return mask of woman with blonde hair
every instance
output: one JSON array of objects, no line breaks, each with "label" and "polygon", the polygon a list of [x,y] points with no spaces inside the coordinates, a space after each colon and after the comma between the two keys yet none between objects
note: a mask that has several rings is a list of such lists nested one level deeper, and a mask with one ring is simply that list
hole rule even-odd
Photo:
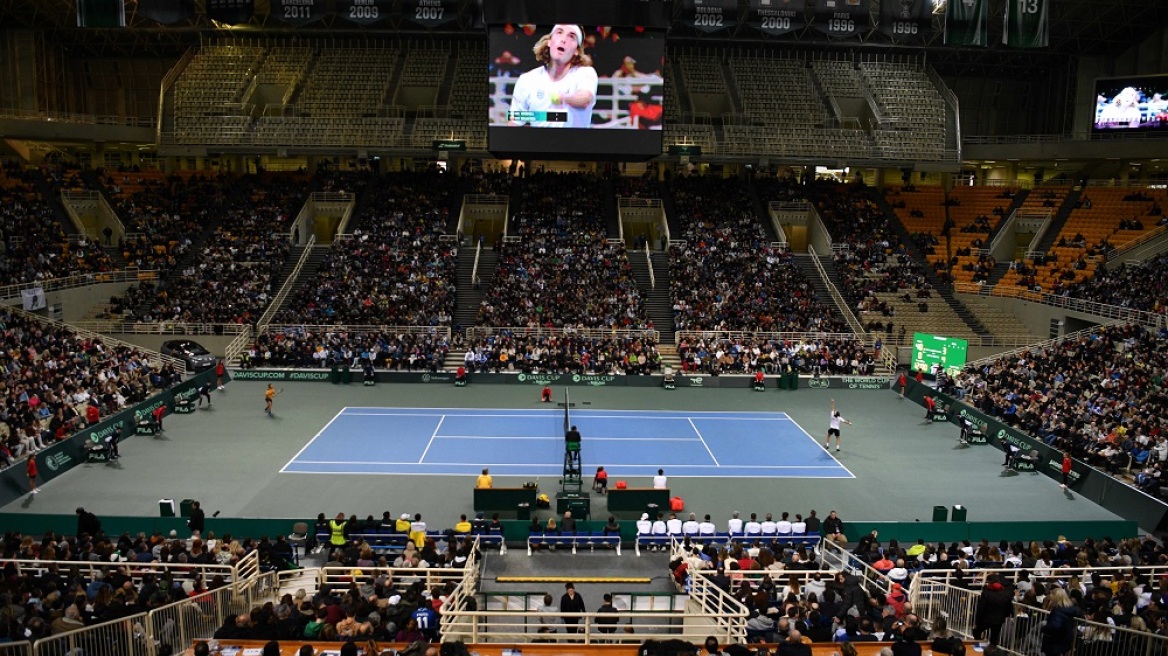
[{"label": "woman with blonde hair", "polygon": [[1047,596],[1043,606],[1049,613],[1046,621],[1042,629],[1042,643],[1041,647],[1043,656],[1063,656],[1072,648],[1076,631],[1075,620],[1082,616],[1082,612],[1074,603],[1066,591],[1058,587],[1054,587]]}]

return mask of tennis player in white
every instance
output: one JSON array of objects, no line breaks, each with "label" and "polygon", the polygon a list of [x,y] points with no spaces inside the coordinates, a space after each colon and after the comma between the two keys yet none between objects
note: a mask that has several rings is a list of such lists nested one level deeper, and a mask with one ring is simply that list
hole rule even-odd
[{"label": "tennis player in white", "polygon": [[841,422],[852,426],[852,422],[842,417],[840,413],[836,410],[835,402],[833,398],[831,402],[830,421],[827,439],[825,443],[825,449],[830,450],[831,439],[834,435],[836,446],[836,451],[840,452],[840,432]]},{"label": "tennis player in white", "polygon": [[540,38],[533,48],[536,58],[543,65],[519,76],[515,86],[509,111],[527,111],[567,112],[567,122],[534,121],[523,123],[512,121],[517,125],[525,124],[537,127],[591,128],[592,111],[595,104],[598,79],[590,57],[583,52],[583,29],[576,25],[555,25],[550,33]]}]

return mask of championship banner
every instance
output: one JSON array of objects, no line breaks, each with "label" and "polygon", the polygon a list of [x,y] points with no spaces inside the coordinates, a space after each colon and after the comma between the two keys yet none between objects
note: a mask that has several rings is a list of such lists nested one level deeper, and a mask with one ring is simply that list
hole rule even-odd
[{"label": "championship banner", "polygon": [[820,31],[832,37],[847,38],[856,36],[870,26],[869,0],[818,0],[813,18],[813,25]]},{"label": "championship banner", "polygon": [[879,31],[897,41],[911,41],[923,39],[930,32],[932,16],[932,0],[882,0],[881,5]]},{"label": "championship banner", "polygon": [[954,0],[946,3],[944,43],[948,45],[961,46],[975,46],[986,47],[988,40],[987,30],[988,26],[988,0]]},{"label": "championship banner", "polygon": [[27,311],[34,311],[44,309],[46,305],[45,293],[42,287],[38,286],[29,289],[25,289],[21,291],[23,309]]},{"label": "championship banner", "polygon": [[304,25],[319,20],[327,14],[327,0],[270,0],[270,7],[271,17],[286,24],[295,25]]},{"label": "championship banner", "polygon": [[1043,48],[1049,45],[1049,0],[1006,0],[1004,19],[1003,43],[1008,46],[1022,48]]},{"label": "championship banner", "polygon": [[336,0],[336,16],[354,23],[362,25],[372,25],[384,20],[390,16],[392,10],[393,0]]},{"label": "championship banner", "polygon": [[678,25],[698,33],[707,34],[729,33],[735,26],[737,19],[737,0],[684,0],[681,6],[681,13]]},{"label": "championship banner", "polygon": [[747,27],[767,35],[776,36],[787,34],[801,30],[806,27],[805,13],[806,7],[806,0],[750,0],[747,16],[744,23]]},{"label": "championship banner", "polygon": [[124,0],[77,0],[77,23],[79,27],[88,28],[110,28],[126,26]]},{"label": "championship banner", "polygon": [[164,25],[172,25],[193,19],[195,14],[194,0],[138,0],[137,7],[138,14],[148,19]]},{"label": "championship banner", "polygon": [[414,23],[427,28],[435,28],[457,20],[458,16],[457,5],[457,0],[402,0],[401,9],[403,18]]},{"label": "championship banner", "polygon": [[254,16],[254,0],[206,0],[206,9],[208,18],[217,22],[231,24],[239,24],[248,22]]}]

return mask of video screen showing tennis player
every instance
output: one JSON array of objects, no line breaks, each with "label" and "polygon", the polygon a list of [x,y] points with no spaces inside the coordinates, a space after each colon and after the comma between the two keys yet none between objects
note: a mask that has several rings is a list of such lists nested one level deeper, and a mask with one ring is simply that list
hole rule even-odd
[{"label": "video screen showing tennis player", "polygon": [[[630,28],[565,23],[546,26],[510,24],[490,27],[489,79],[490,83],[489,118],[492,151],[502,146],[533,153],[551,148],[564,149],[566,138],[574,150],[593,155],[614,149],[653,155],[659,154],[664,111],[664,42],[663,35]],[[653,132],[644,138],[579,135],[578,140],[569,133],[581,130]],[[555,145],[541,143],[553,135],[532,133],[531,128],[548,128],[564,131]]]},{"label": "video screen showing tennis player", "polygon": [[1116,131],[1159,131],[1168,130],[1168,76],[1147,76],[1136,78],[1113,78],[1097,80],[1093,128],[1095,132]]}]

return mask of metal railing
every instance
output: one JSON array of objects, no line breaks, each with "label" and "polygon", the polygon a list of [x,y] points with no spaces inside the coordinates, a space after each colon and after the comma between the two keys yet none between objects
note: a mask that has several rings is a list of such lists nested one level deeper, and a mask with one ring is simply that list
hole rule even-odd
[{"label": "metal railing", "polygon": [[257,323],[257,327],[262,331],[271,321],[291,291],[305,263],[311,255],[316,242],[315,234],[309,236],[304,249],[295,265]]},{"label": "metal railing", "polygon": [[655,290],[656,286],[655,274],[652,259],[652,252],[647,241],[644,250],[650,282],[650,288]]},{"label": "metal railing", "polygon": [[[1073,642],[1069,654],[1090,654],[1094,656],[1150,656],[1168,653],[1168,637],[1157,635],[1150,631],[1141,631],[1076,618],[1073,622]],[[926,580],[919,585],[914,584],[910,597],[915,612],[927,622],[940,617],[945,618],[949,630],[963,639],[970,640],[980,638],[974,634],[976,612],[980,591],[949,585],[943,582]],[[1051,612],[1037,607],[1015,603],[1012,615],[1003,626],[998,643],[999,649],[1014,656],[1033,656],[1041,653],[1043,628]]]},{"label": "metal railing", "polygon": [[1100,326],[1093,326],[1058,337],[1029,344],[1007,351],[1001,352],[979,359],[967,362],[965,368],[978,368],[998,360],[1011,357],[1027,351],[1040,351],[1063,342],[1080,338],[1089,335],[1103,327],[1123,323],[1122,321],[1112,321]]},{"label": "metal railing", "polygon": [[973,283],[954,283],[954,292],[986,296],[1019,299],[1065,309],[1082,312],[1103,318],[1132,322],[1147,326],[1160,328],[1168,324],[1168,318],[1164,314],[1140,310],[1072,297],[1032,291],[1022,287],[1007,285],[980,285]]},{"label": "metal railing", "polygon": [[193,643],[195,639],[209,637],[232,616],[249,612],[253,608],[277,599],[277,572],[269,572],[231,586],[227,586],[193,596],[186,600],[167,605],[149,612],[145,626],[154,648],[166,644],[180,649]]},{"label": "metal railing", "polygon": [[248,612],[253,607],[275,600],[278,580],[276,572],[258,573],[258,551],[252,551],[234,567],[224,567],[235,572],[231,584],[151,610],[41,639],[32,646],[33,656],[61,656],[65,654],[84,654],[88,656],[155,656],[163,644],[180,649],[191,643],[195,638],[208,637],[231,615]]},{"label": "metal railing", "polygon": [[473,262],[471,276],[471,281],[472,285],[477,285],[481,280],[478,274],[478,270],[483,246],[481,241],[477,241],[475,245],[475,256]]},{"label": "metal railing", "polygon": [[659,209],[663,207],[663,201],[658,198],[642,198],[620,197],[617,200],[619,208],[634,208]]},{"label": "metal railing", "polygon": [[845,547],[830,540],[824,539],[820,541],[819,560],[821,570],[840,571],[860,577],[862,587],[866,590],[878,589],[886,594],[890,592],[891,582],[886,575],[872,568],[870,564],[848,551]]},{"label": "metal railing", "polygon": [[[692,576],[689,596],[675,595],[686,600],[683,610],[676,610],[676,603],[670,603],[670,610],[650,609],[623,610],[615,613],[589,613],[537,612],[528,608],[512,610],[445,611],[451,605],[449,596],[441,619],[444,639],[461,639],[469,643],[500,642],[525,643],[535,641],[570,642],[580,644],[636,644],[650,638],[674,638],[699,643],[712,634],[722,643],[739,643],[745,640],[748,611],[740,602],[713,584],[700,572]],[[546,625],[552,632],[540,632]],[[543,623],[552,619],[551,625]]]},{"label": "metal railing", "polygon": [[0,656],[32,656],[33,652],[31,643],[27,641],[0,643]]},{"label": "metal railing", "polygon": [[233,323],[220,324],[216,323],[191,323],[180,321],[167,320],[152,322],[103,320],[99,319],[88,319],[70,322],[70,325],[80,329],[107,335],[111,333],[136,334],[195,335],[237,335],[246,331],[247,325]]},{"label": "metal railing", "polygon": [[1109,260],[1113,260],[1126,254],[1163,235],[1168,229],[1165,225],[1160,225],[1149,231],[1143,233],[1136,238],[1126,243],[1121,247],[1107,254]]},{"label": "metal railing", "polygon": [[447,326],[412,326],[390,325],[360,325],[338,324],[333,325],[289,324],[270,324],[264,327],[263,332],[319,333],[318,334],[347,332],[352,333],[378,333],[382,332],[400,334],[437,335],[449,340],[451,336],[451,328]]},{"label": "metal railing", "polygon": [[0,286],[0,298],[5,299],[20,298],[23,290],[39,287],[45,292],[49,292],[107,283],[134,283],[157,280],[158,274],[157,270],[143,269],[127,269],[125,270],[85,274]]},{"label": "metal railing", "polygon": [[856,334],[862,335],[866,333],[862,325],[850,308],[846,300],[829,278],[825,268],[820,260],[818,255],[812,245],[808,244],[807,249],[813,263],[818,273],[828,289],[830,295],[848,324]]},{"label": "metal railing", "polygon": [[509,195],[483,194],[466,194],[464,197],[464,204],[475,205],[507,205],[509,202]]},{"label": "metal railing", "polygon": [[[960,570],[962,574],[958,575],[958,570],[950,568],[943,569],[927,568],[915,572],[913,576],[913,586],[919,581],[941,582],[947,585],[957,585],[962,579],[967,583],[982,583],[990,574],[998,574],[1003,580],[1016,581],[1019,577],[1020,568],[1016,567],[1004,566],[1000,567],[971,567]],[[1092,574],[1098,573],[1103,577],[1105,582],[1111,577],[1129,575],[1134,571],[1132,566],[1093,567],[1064,566],[1041,568],[1030,567],[1026,570],[1030,581],[1047,583],[1064,582],[1073,577],[1078,577],[1084,581],[1090,580]],[[1139,565],[1138,569],[1140,573],[1156,578],[1168,573],[1168,565]]]},{"label": "metal railing", "polygon": [[254,332],[249,325],[245,330],[232,339],[224,350],[224,358],[226,363],[237,363],[240,357],[248,348],[254,338]]},{"label": "metal railing", "polygon": [[658,342],[660,335],[659,330],[639,329],[579,328],[524,326],[479,326],[466,328],[465,332],[468,339],[486,337],[498,334],[505,331],[516,336],[543,336],[580,337],[594,339],[618,339],[625,338],[629,339],[648,338]]},{"label": "metal railing", "polygon": [[869,336],[850,333],[804,332],[763,332],[712,330],[686,330],[677,332],[676,336],[679,341],[684,338],[691,340],[739,340],[744,339],[770,341],[790,341],[797,344],[802,343],[814,343],[826,340],[834,340],[857,341],[865,342],[870,340]]},{"label": "metal railing", "polygon": [[65,112],[18,109],[14,108],[0,108],[0,119],[35,120],[61,123],[134,127],[153,127],[153,119],[148,117],[138,117],[111,115],[82,114]]}]

